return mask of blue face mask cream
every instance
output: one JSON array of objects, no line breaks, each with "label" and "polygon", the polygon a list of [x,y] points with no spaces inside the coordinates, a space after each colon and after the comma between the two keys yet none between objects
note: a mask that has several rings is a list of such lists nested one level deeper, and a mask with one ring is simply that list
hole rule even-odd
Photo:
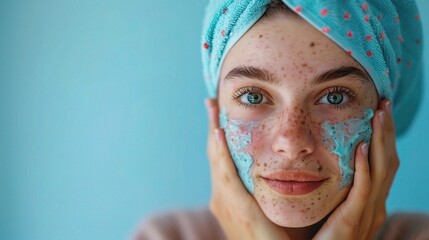
[{"label": "blue face mask cream", "polygon": [[[364,118],[355,118],[349,119],[343,122],[332,123],[331,121],[326,121],[322,123],[323,135],[323,142],[328,149],[339,157],[338,161],[342,177],[340,184],[340,188],[352,183],[354,174],[354,170],[352,166],[352,153],[354,153],[357,146],[362,140],[369,144],[372,132],[370,121],[375,113],[372,109],[367,109],[364,114]],[[224,129],[229,150],[236,167],[239,176],[245,187],[250,193],[254,193],[254,184],[251,173],[251,169],[254,163],[253,157],[246,151],[252,140],[251,132],[258,124],[257,122],[236,120],[229,120],[224,106],[219,114],[220,126]]]},{"label": "blue face mask cream", "polygon": [[257,122],[234,120],[229,120],[224,106],[219,114],[220,126],[224,129],[228,147],[230,151],[231,156],[234,162],[237,169],[238,174],[247,190],[251,193],[255,192],[254,191],[254,184],[251,173],[251,169],[253,165],[254,161],[252,156],[246,151],[248,147],[252,141],[251,133],[253,128],[259,124]]},{"label": "blue face mask cream", "polygon": [[369,144],[372,132],[370,121],[374,115],[374,111],[371,109],[367,109],[364,113],[364,118],[353,118],[343,122],[333,123],[326,121],[322,124],[322,129],[324,130],[323,141],[326,147],[334,154],[338,155],[339,159],[338,159],[342,177],[340,184],[340,188],[348,185],[352,183],[354,174],[354,169],[352,166],[352,156],[358,144],[363,141]]}]

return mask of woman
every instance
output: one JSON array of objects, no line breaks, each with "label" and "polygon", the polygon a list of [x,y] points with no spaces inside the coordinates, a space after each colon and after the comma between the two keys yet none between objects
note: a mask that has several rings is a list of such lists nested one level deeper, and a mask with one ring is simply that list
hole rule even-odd
[{"label": "woman", "polygon": [[[386,220],[385,202],[399,163],[395,148],[395,125],[393,121],[392,100],[394,104],[398,129],[402,133],[410,123],[419,102],[418,86],[420,82],[420,45],[421,31],[419,23],[415,23],[414,31],[405,37],[401,35],[400,12],[413,13],[413,20],[418,14],[412,1],[402,1],[403,5],[390,3],[380,6],[377,2],[299,1],[212,1],[207,9],[206,25],[203,38],[203,61],[207,87],[212,98],[206,101],[210,122],[208,149],[212,179],[212,194],[210,209],[215,219],[206,211],[172,214],[153,220],[139,233],[141,238],[192,239],[221,239],[225,237],[229,239],[364,239],[419,236],[429,238],[429,232],[424,228],[429,221],[428,217],[423,215],[413,216],[418,224],[400,221],[410,215],[395,215]],[[387,23],[392,16],[397,25],[392,26]],[[389,16],[393,9],[399,14]],[[398,232],[392,231],[401,227],[405,230]],[[403,61],[407,62],[404,67],[398,65]],[[403,108],[403,103],[413,107]],[[181,219],[176,222],[167,218]]]}]

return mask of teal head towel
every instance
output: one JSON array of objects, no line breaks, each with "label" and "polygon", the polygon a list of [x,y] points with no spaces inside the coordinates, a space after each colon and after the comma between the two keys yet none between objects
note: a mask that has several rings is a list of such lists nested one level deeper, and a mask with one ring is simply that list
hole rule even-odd
[{"label": "teal head towel", "polygon": [[[387,98],[393,100],[394,117],[398,134],[402,134],[409,126],[417,110],[421,100],[423,72],[422,65],[422,28],[415,0],[282,0],[285,4],[313,26],[335,42],[362,65],[372,77],[380,98]],[[204,76],[208,92],[211,97],[216,97],[221,65],[229,49],[262,17],[271,0],[210,0],[206,10],[201,45]]]}]

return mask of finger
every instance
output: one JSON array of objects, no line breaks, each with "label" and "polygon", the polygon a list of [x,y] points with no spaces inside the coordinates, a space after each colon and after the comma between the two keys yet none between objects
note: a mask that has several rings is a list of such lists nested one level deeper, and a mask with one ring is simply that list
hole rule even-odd
[{"label": "finger", "polygon": [[387,178],[388,170],[388,162],[386,154],[388,151],[392,151],[392,149],[386,149],[385,140],[385,135],[383,129],[383,124],[386,119],[386,112],[383,110],[378,110],[375,115],[372,121],[373,131],[371,139],[370,154],[369,161],[371,173],[371,178],[373,185],[373,191],[379,191],[381,186]]},{"label": "finger", "polygon": [[207,110],[209,122],[209,128],[211,132],[213,132],[215,128],[219,127],[218,113],[217,100],[212,98],[208,98],[206,99],[205,100],[206,110]]},{"label": "finger", "polygon": [[393,116],[392,106],[392,102],[389,100],[386,99],[382,101],[381,105],[381,109],[385,111],[386,113],[386,117],[385,121],[384,128],[389,137],[392,137],[392,139],[395,139],[396,130],[395,128]]},{"label": "finger", "polygon": [[229,148],[227,144],[224,129],[220,128],[215,128],[215,132],[217,155],[217,160],[213,169],[213,175],[217,176],[217,180],[220,179],[222,184],[229,184],[232,190],[238,194],[248,194],[244,187],[239,177],[234,163],[231,157]]},{"label": "finger", "polygon": [[[385,111],[385,118],[383,127],[385,159],[386,163],[384,167],[386,173],[386,178],[382,184],[380,189],[379,198],[383,198],[378,200],[379,205],[379,209],[385,209],[385,201],[388,197],[390,188],[392,184],[397,171],[399,167],[399,160],[396,149],[396,133],[392,111],[392,102],[388,100],[383,100],[379,108]],[[382,219],[387,215],[383,213],[379,218]]]},{"label": "finger", "polygon": [[371,181],[369,164],[368,157],[369,147],[368,143],[361,143],[358,147],[356,151],[355,158],[355,175],[352,189],[351,189],[345,205],[346,213],[344,214],[351,216],[358,226],[355,231],[359,230],[358,235],[361,239],[366,239],[367,232],[369,231],[371,224],[372,215],[368,219],[368,212],[370,215],[373,211],[374,206],[370,202],[368,205],[368,197],[371,192]]},{"label": "finger", "polygon": [[356,149],[355,160],[355,171],[354,182],[347,198],[333,213],[329,218],[322,230],[324,236],[320,239],[330,239],[326,235],[333,234],[339,236],[350,236],[350,234],[355,235],[360,225],[363,213],[363,210],[367,202],[367,197],[368,197],[371,185],[370,183],[369,168],[366,155],[368,151],[368,145],[361,142]]},{"label": "finger", "polygon": [[373,129],[371,140],[369,157],[368,161],[370,174],[371,184],[372,184],[370,194],[367,200],[367,207],[364,213],[362,220],[363,225],[362,229],[364,234],[364,239],[372,237],[375,230],[377,230],[379,226],[375,226],[379,218],[378,218],[380,211],[382,211],[380,203],[384,203],[385,201],[384,188],[381,188],[387,176],[387,162],[385,153],[391,149],[385,149],[383,125],[386,117],[386,112],[382,109],[376,110],[376,112],[372,121],[372,131]]},{"label": "finger", "polygon": [[371,189],[371,182],[369,166],[368,159],[368,149],[369,147],[367,143],[360,143],[356,149],[355,160],[355,173],[353,185],[345,203],[349,213],[357,219],[359,219],[362,215],[362,211],[367,203],[368,197],[370,193]]},{"label": "finger", "polygon": [[387,100],[383,102],[383,108],[386,113],[385,124],[384,128],[383,128],[385,136],[385,144],[388,150],[389,148],[390,150],[388,156],[387,156],[390,161],[388,163],[388,170],[393,172],[392,173],[393,177],[399,167],[399,160],[396,149],[396,131],[394,123],[392,108],[392,102]]},{"label": "finger", "polygon": [[216,144],[215,138],[214,131],[218,126],[218,120],[217,103],[217,99],[208,98],[206,100],[205,98],[205,103],[208,116],[209,124],[208,134],[207,147],[207,152],[210,162],[216,159],[214,156],[216,151],[215,143]]}]

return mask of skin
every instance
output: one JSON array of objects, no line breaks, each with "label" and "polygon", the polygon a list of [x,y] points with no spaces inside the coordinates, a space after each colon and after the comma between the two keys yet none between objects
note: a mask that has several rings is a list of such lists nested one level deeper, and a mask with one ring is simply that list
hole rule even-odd
[{"label": "skin", "polygon": [[[220,74],[221,78],[219,86],[219,105],[226,108],[230,119],[238,119],[243,122],[258,121],[258,126],[252,129],[252,142],[248,148],[254,159],[254,164],[251,170],[255,187],[254,195],[259,205],[270,220],[281,226],[288,227],[304,227],[318,222],[336,207],[346,197],[351,185],[340,189],[341,171],[338,165],[338,156],[332,153],[323,143],[322,123],[328,120],[334,122],[342,122],[352,118],[362,118],[366,108],[377,108],[377,95],[373,84],[369,82],[365,85],[360,81],[352,81],[347,77],[315,85],[313,78],[327,70],[343,66],[352,66],[364,70],[355,60],[322,34],[304,21],[294,21],[284,15],[262,19],[245,34],[230,51],[226,57]],[[271,190],[262,178],[281,170],[308,171],[328,179],[317,191],[301,196],[285,196]],[[280,82],[279,87],[244,77],[225,80],[225,76],[233,69],[243,65],[254,66],[266,69],[275,75]],[[245,108],[232,98],[238,90],[248,86],[254,86],[267,92],[265,99],[271,103],[260,104],[257,108]],[[354,94],[354,99],[339,105],[340,110],[329,104],[317,103],[329,90],[338,86],[350,89]]]},{"label": "skin", "polygon": [[[290,19],[283,15],[260,20],[235,44],[226,57],[221,70],[218,99],[206,101],[211,121],[208,148],[208,153],[211,163],[213,191],[210,207],[226,233],[231,239],[242,238],[253,239],[307,239],[314,236],[318,238],[354,238],[365,239],[373,236],[385,218],[385,201],[399,163],[394,146],[394,129],[390,111],[390,102],[385,101],[380,104],[381,110],[377,111],[377,96],[373,83],[353,80],[351,76],[335,79],[319,84],[314,84],[314,77],[322,72],[342,66],[351,66],[364,70],[354,59],[321,33],[304,21]],[[355,168],[354,184],[340,187],[341,171],[338,165],[338,157],[323,142],[321,124],[326,121],[334,122],[343,122],[353,118],[362,118],[365,110],[370,108],[377,112],[372,120],[373,130],[371,149],[378,148],[377,152],[371,151],[370,158],[378,158],[377,162],[371,165],[370,173],[367,153],[368,145],[360,144],[353,155],[356,161]],[[253,196],[248,193],[238,177],[227,147],[224,132],[220,129],[218,120],[219,108],[226,108],[228,117],[235,120],[259,123],[251,130],[252,141],[245,151],[253,156],[254,162],[251,172],[255,188]],[[308,171],[322,176],[327,179],[321,187],[311,193],[299,196],[282,195],[270,189],[262,178],[278,170]],[[278,86],[244,77],[237,77],[228,80],[224,79],[232,69],[243,65],[264,68],[276,76],[279,82]],[[255,108],[246,108],[237,103],[244,97],[234,99],[238,90],[249,86],[253,86],[262,90],[267,100]],[[354,95],[337,109],[325,101],[327,92],[338,86],[349,89]],[[383,132],[382,125],[386,119],[388,123],[388,131]],[[390,167],[395,171],[386,171]],[[372,183],[377,189],[371,189]]]}]

